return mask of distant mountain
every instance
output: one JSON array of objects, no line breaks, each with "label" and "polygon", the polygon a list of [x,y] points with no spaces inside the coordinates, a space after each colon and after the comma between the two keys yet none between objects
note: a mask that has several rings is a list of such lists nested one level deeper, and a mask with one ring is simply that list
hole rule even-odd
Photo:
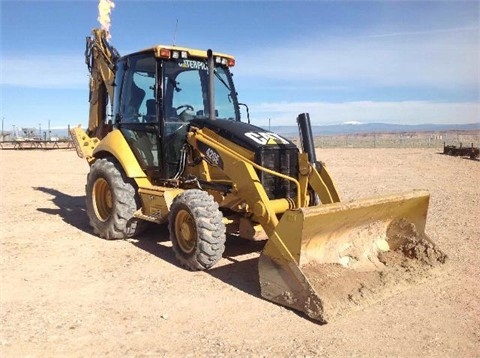
[{"label": "distant mountain", "polygon": [[[480,130],[480,123],[466,124],[429,124],[409,125],[378,123],[372,123],[348,122],[343,124],[333,125],[312,126],[313,135],[353,134],[358,133],[387,133],[410,132],[442,132],[454,130],[459,130],[463,131],[470,130]],[[298,135],[298,128],[295,126],[271,126],[270,131],[286,136],[294,136]],[[268,126],[263,126],[261,127],[268,130]]]},{"label": "distant mountain", "polygon": [[[333,135],[363,133],[387,133],[410,132],[442,132],[454,130],[462,131],[473,130],[480,130],[480,123],[466,124],[431,124],[409,125],[378,123],[346,122],[341,124],[331,125],[312,126],[313,135]],[[297,126],[271,126],[269,131],[288,137],[298,136],[298,130]],[[65,138],[69,136],[67,128],[56,128],[51,130],[51,137]],[[259,126],[268,131],[268,126]]]}]

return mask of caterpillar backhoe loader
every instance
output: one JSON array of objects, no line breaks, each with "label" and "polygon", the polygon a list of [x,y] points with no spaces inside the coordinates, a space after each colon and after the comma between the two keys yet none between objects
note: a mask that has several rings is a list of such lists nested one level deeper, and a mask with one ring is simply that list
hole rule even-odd
[{"label": "caterpillar backhoe loader", "polygon": [[444,262],[446,257],[424,233],[429,200],[428,191],[418,191],[343,203],[325,165],[316,159],[309,116],[306,112],[297,117],[301,148],[283,137],[250,124],[249,118],[241,122],[241,109],[230,70],[235,64],[235,57],[217,52],[158,45],[123,57],[107,42],[104,30],[94,29],[92,37],[87,37],[86,60],[90,73],[90,116],[86,132],[80,126],[70,130],[78,155],[87,160],[90,167],[86,187],[86,210],[95,234],[106,239],[121,239],[139,235],[147,222],[168,223],[172,248],[180,264],[191,270],[210,269],[221,259],[229,227],[241,237],[253,238],[263,234],[268,238],[259,259],[259,277],[262,297],[303,312],[312,319],[325,322],[388,296],[404,288],[413,281],[426,278],[432,267]]}]

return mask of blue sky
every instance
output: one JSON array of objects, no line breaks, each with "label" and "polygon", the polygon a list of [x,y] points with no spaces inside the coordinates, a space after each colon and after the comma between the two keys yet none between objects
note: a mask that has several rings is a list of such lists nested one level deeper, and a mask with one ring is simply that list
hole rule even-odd
[{"label": "blue sky", "polygon": [[[253,124],[267,125],[270,117],[272,125],[294,125],[297,114],[308,111],[314,125],[341,123],[350,121],[410,124],[435,123],[480,123],[480,6],[478,1],[334,1],[133,1],[117,0],[111,15],[111,42],[123,55],[158,43],[172,44],[175,25],[178,18],[177,45],[208,49],[233,54],[236,58],[236,65],[232,70],[240,100],[249,105]],[[46,128],[49,121],[52,128],[81,124],[85,126],[88,120],[88,72],[84,62],[85,37],[97,26],[97,1],[1,1],[1,100],[0,117],[4,118],[5,130],[11,130],[12,126]]]}]

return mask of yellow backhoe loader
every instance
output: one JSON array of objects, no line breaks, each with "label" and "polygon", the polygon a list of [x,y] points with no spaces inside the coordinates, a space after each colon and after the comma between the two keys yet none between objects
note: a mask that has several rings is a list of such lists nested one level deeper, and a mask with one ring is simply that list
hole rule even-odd
[{"label": "yellow backhoe loader", "polygon": [[240,107],[230,70],[235,64],[234,57],[221,53],[174,46],[156,46],[121,57],[107,41],[103,30],[94,29],[92,37],[87,37],[86,60],[90,73],[90,115],[88,129],[72,128],[71,133],[79,156],[86,159],[90,167],[86,187],[86,207],[90,224],[97,235],[106,239],[123,239],[139,234],[148,222],[168,224],[173,249],[180,264],[191,270],[209,269],[221,259],[229,226],[236,229],[240,237],[253,238],[263,234],[269,238],[259,259],[259,277],[262,297],[303,312],[312,319],[325,322],[388,296],[414,281],[426,278],[432,267],[444,262],[446,257],[424,233],[429,200],[429,192],[419,191],[343,203],[325,165],[316,159],[309,116],[306,112],[297,117],[301,144],[300,149],[288,139],[250,124],[249,116],[242,122]]}]

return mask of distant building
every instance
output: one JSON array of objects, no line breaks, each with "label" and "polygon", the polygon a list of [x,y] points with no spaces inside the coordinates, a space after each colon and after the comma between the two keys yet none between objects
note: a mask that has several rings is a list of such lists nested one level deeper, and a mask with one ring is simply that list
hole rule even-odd
[{"label": "distant building", "polygon": [[38,134],[38,130],[35,128],[23,128],[21,129],[24,138],[33,139],[36,137],[38,137],[37,132]]},{"label": "distant building", "polygon": [[9,132],[3,131],[1,132],[0,133],[0,141],[7,141],[12,140],[12,134]]}]

